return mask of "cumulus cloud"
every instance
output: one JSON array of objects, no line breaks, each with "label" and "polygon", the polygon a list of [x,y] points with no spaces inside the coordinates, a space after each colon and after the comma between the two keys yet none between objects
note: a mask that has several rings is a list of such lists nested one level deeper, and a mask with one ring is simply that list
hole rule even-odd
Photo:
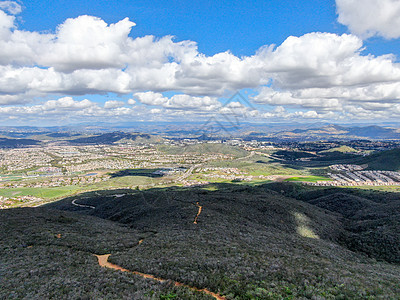
[{"label": "cumulus cloud", "polygon": [[87,99],[81,100],[76,100],[71,97],[63,97],[56,100],[49,100],[35,105],[15,106],[0,106],[0,121],[3,122],[8,119],[17,120],[22,124],[29,124],[40,121],[45,122],[65,124],[65,122],[76,121],[74,122],[91,121],[89,120],[97,121],[102,120],[109,121],[111,116],[113,120],[128,120],[133,116],[137,116],[143,113],[147,113],[140,110],[122,106],[123,102],[117,101],[107,101],[104,106],[101,106],[97,103]]},{"label": "cumulus cloud", "polygon": [[276,84],[283,88],[296,88],[315,87],[326,88],[334,86],[352,86],[370,84],[376,82],[388,82],[400,80],[400,69],[399,65],[394,63],[394,57],[387,55],[376,57],[369,55],[365,56],[360,53],[363,44],[361,40],[355,36],[346,34],[340,35],[325,33],[311,33],[298,37],[290,36],[278,47],[273,52],[268,48],[260,51],[254,58],[258,64],[263,64],[262,69],[270,74]]},{"label": "cumulus cloud", "polygon": [[216,98],[208,97],[209,96],[201,97],[196,97],[184,94],[178,94],[171,97],[164,97],[161,93],[157,93],[151,91],[147,92],[134,93],[134,95],[141,103],[152,106],[161,106],[166,108],[175,109],[185,109],[190,108],[190,109],[207,111],[214,110],[222,106],[220,102]]},{"label": "cumulus cloud", "polygon": [[[51,32],[43,33],[19,30],[14,16],[0,9],[0,105],[25,104],[42,97],[67,96],[44,104],[27,106],[32,111],[39,110],[49,112],[51,107],[53,112],[78,109],[78,114],[106,115],[112,112],[121,116],[130,114],[134,108],[149,106],[147,113],[156,112],[181,115],[186,111],[201,113],[211,112],[222,113],[227,110],[259,117],[270,115],[284,117],[319,118],[346,114],[367,116],[367,112],[378,111],[385,113],[395,109],[400,101],[400,66],[392,55],[375,56],[363,54],[363,40],[352,34],[310,33],[298,37],[290,36],[280,46],[268,45],[260,48],[253,56],[237,57],[228,51],[209,56],[199,52],[196,42],[190,41],[176,41],[170,36],[159,38],[148,36],[132,38],[130,33],[136,24],[126,18],[112,25],[97,17],[84,16],[68,19]],[[262,106],[298,109],[297,115],[292,111],[276,111],[258,112],[245,107],[222,106],[217,97],[245,88],[253,88],[259,91],[251,100]],[[125,102],[114,100],[108,101],[102,106],[90,101],[75,101],[71,97],[76,95],[103,94],[108,93],[134,95],[128,101],[129,107],[125,107]],[[338,11],[351,1],[338,0]],[[162,92],[174,92],[174,96],[166,97]],[[144,105],[135,106],[136,101]],[[346,2],[342,7],[339,2]]]},{"label": "cumulus cloud", "polygon": [[396,0],[365,0],[361,1],[357,0],[336,0],[337,11],[338,15],[338,21],[342,24],[348,27],[351,32],[363,38],[368,38],[374,36],[381,36],[388,39],[396,38],[400,38],[400,1]]},{"label": "cumulus cloud", "polygon": [[130,105],[135,105],[136,103],[136,101],[135,100],[131,98],[132,99],[128,99],[127,103]]},{"label": "cumulus cloud", "polygon": [[[270,74],[271,82],[267,87],[260,88],[258,94],[251,99],[257,103],[301,109],[313,109],[320,115],[327,116],[326,111],[334,111],[342,116],[347,114],[346,110],[354,107],[361,106],[366,110],[376,111],[381,110],[389,116],[394,104],[400,103],[400,65],[394,61],[394,57],[387,55],[377,57],[370,55],[361,55],[362,44],[361,39],[353,35],[344,34],[340,35],[325,33],[312,33],[299,37],[289,37],[276,49],[265,48],[260,51],[255,59],[260,59],[265,64],[264,69]],[[360,110],[360,117],[366,117],[365,112]],[[356,111],[352,110],[352,117],[356,118]]]}]

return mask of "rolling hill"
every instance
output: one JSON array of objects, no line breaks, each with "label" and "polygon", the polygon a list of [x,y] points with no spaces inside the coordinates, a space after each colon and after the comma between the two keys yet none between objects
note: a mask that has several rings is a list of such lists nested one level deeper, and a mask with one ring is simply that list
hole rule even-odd
[{"label": "rolling hill", "polygon": [[38,145],[41,143],[40,141],[32,139],[26,139],[22,138],[20,139],[0,138],[0,147],[3,148],[16,148],[29,146]]},{"label": "rolling hill", "polygon": [[346,126],[330,124],[329,125],[315,126],[311,128],[302,129],[296,128],[298,129],[277,132],[269,135],[278,138],[300,140],[314,140],[329,139],[333,140],[338,139],[342,140],[357,139],[387,140],[400,139],[400,132],[395,128],[378,126],[374,125],[368,126]]},{"label": "rolling hill", "polygon": [[[399,238],[400,202],[398,194],[392,194],[339,189],[313,189],[287,183],[276,183],[252,187],[221,184],[198,188],[171,188],[142,191],[125,190],[92,192],[64,199],[43,207],[0,211],[2,252],[0,268],[2,288],[0,298],[42,298],[47,295],[57,298],[76,298],[81,297],[118,299],[125,298],[146,299],[213,299],[202,288],[218,294],[224,299],[279,299],[318,298],[364,299],[372,297],[397,298],[400,294]],[[108,261],[138,274],[101,268],[92,254],[111,254]],[[140,274],[152,275],[167,280],[162,282],[152,279],[144,279]],[[199,292],[188,287],[197,287]]]},{"label": "rolling hill", "polygon": [[368,169],[377,170],[400,171],[400,149],[391,149],[393,150],[384,151],[380,151],[372,154],[364,158],[361,162],[365,164],[368,164]]},{"label": "rolling hill", "polygon": [[73,144],[102,144],[104,145],[125,142],[132,142],[136,141],[150,143],[155,141],[153,140],[161,140],[161,138],[156,138],[149,134],[127,133],[118,131],[116,132],[106,133],[87,137],[83,137],[75,139],[68,141]]}]

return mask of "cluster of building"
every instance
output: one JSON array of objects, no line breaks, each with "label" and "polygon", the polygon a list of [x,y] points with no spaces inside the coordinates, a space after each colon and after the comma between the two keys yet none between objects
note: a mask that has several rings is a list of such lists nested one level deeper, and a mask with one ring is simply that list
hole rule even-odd
[{"label": "cluster of building", "polygon": [[369,185],[373,186],[388,185],[400,185],[400,172],[388,171],[363,170],[364,166],[352,165],[333,165],[329,167],[336,173],[328,173],[328,176],[334,180],[330,181],[319,181],[315,183],[307,183],[311,185],[326,186],[354,186]]},{"label": "cluster of building", "polygon": [[55,187],[77,185],[88,185],[108,180],[110,177],[110,175],[104,174],[97,174],[92,176],[84,176],[86,175],[81,176],[65,177],[66,176],[53,177],[49,179],[31,181],[27,180],[21,181],[7,181],[0,183],[0,189],[7,188],[40,188]]},{"label": "cluster of building", "polygon": [[24,148],[20,149],[0,149],[0,168],[1,168],[7,171],[17,171],[29,169],[40,166],[41,167],[51,167],[51,161],[54,159],[42,149],[38,148]]},{"label": "cluster of building", "polygon": [[351,164],[335,164],[337,165],[333,165],[329,166],[330,169],[334,171],[359,171],[363,170],[366,166],[355,165]]},{"label": "cluster of building", "polygon": [[195,169],[195,171],[201,173],[199,172],[208,173],[212,172],[215,173],[220,173],[230,175],[239,175],[243,173],[237,168],[233,168],[217,167],[200,167]]},{"label": "cluster of building", "polygon": [[37,197],[31,196],[24,196],[10,197],[0,196],[0,209],[5,209],[10,207],[15,204],[27,203],[38,202],[42,201],[43,199]]},{"label": "cluster of building", "polygon": [[[170,154],[159,151],[155,146],[140,146],[100,145],[63,146],[51,145],[53,146],[13,149],[0,149],[0,168],[7,172],[11,172],[18,171],[34,173],[47,173],[51,175],[60,174],[70,175],[93,170],[115,170],[135,168],[142,168],[165,167],[178,164],[184,164],[188,165],[202,163],[209,161],[231,159],[230,155],[215,153],[190,153],[186,152],[179,154]],[[39,168],[34,171],[31,170],[35,168]]]}]

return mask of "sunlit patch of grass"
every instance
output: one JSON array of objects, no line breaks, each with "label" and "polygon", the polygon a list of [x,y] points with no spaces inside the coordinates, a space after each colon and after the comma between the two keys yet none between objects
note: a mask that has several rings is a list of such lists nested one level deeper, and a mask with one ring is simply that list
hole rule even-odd
[{"label": "sunlit patch of grass", "polygon": [[303,237],[311,238],[315,239],[319,239],[319,236],[307,225],[310,223],[310,219],[308,217],[301,213],[297,212],[294,212],[292,213],[295,218],[297,225],[297,226],[296,230],[299,235]]},{"label": "sunlit patch of grass", "polygon": [[298,227],[297,225],[297,232],[300,236],[309,238],[318,239],[319,239],[319,236],[313,232],[313,230],[308,227],[303,225],[299,225]]},{"label": "sunlit patch of grass", "polygon": [[285,180],[286,181],[290,181],[309,182],[326,181],[331,181],[333,180],[327,177],[321,176],[306,176],[304,177],[292,177]]}]

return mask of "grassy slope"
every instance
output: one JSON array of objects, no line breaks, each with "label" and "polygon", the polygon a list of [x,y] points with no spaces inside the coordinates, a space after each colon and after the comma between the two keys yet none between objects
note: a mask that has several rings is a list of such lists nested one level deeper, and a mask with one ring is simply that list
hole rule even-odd
[{"label": "grassy slope", "polygon": [[328,150],[322,151],[319,153],[333,152],[350,153],[358,152],[357,150],[351,147],[347,146],[342,146],[338,147],[332,148]]},{"label": "grassy slope", "polygon": [[112,178],[106,181],[93,184],[85,185],[75,185],[56,187],[32,188],[27,188],[23,187],[19,188],[8,188],[0,189],[0,196],[12,197],[23,196],[32,196],[41,198],[46,201],[51,200],[58,199],[80,193],[82,192],[100,189],[115,188],[122,188],[134,186],[141,186],[151,184],[159,181],[157,178],[152,178],[144,176],[124,176],[120,177]]},{"label": "grassy slope", "polygon": [[320,176],[307,176],[305,177],[294,177],[286,179],[286,181],[292,181],[297,182],[295,181],[302,182],[310,182],[325,181],[329,181],[333,180],[328,177]]}]

